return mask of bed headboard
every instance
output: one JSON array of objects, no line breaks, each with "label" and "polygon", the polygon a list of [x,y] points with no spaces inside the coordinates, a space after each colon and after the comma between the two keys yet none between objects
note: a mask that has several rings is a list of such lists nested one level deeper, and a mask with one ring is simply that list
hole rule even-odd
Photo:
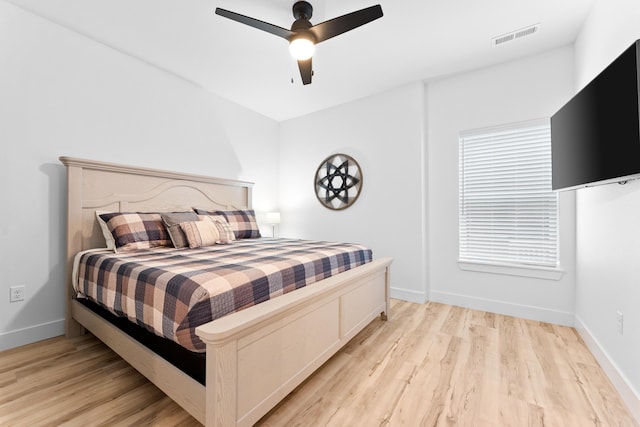
[{"label": "bed headboard", "polygon": [[[67,276],[68,302],[75,296],[71,282],[73,258],[80,251],[93,248],[104,247],[105,243],[95,215],[95,211],[142,211],[149,212],[190,210],[193,206],[208,209],[251,209],[251,194],[253,183],[161,170],[66,157],[60,157],[60,161],[67,167]],[[72,323],[68,303],[67,312],[66,332],[68,336],[78,334],[69,331],[74,327]]]}]

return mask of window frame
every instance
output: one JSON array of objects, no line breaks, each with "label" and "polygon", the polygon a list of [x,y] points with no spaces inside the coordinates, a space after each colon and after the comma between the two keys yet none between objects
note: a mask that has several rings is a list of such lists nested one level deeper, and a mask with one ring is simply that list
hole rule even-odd
[{"label": "window frame", "polygon": [[[530,277],[552,280],[559,280],[565,272],[560,266],[560,198],[557,192],[551,190],[551,173],[550,118],[545,118],[463,131],[459,133],[459,154],[458,158],[459,164],[459,181],[458,186],[459,194],[458,221],[458,264],[460,269],[467,271],[472,271]],[[521,130],[525,133],[533,128],[543,127],[548,132],[549,152],[549,174],[548,179],[549,191],[555,194],[555,236],[555,265],[519,261],[514,262],[487,258],[476,258],[468,255],[464,256],[463,252],[463,220],[464,191],[463,183],[465,166],[463,153],[465,140],[485,138],[493,136],[504,135]]]}]

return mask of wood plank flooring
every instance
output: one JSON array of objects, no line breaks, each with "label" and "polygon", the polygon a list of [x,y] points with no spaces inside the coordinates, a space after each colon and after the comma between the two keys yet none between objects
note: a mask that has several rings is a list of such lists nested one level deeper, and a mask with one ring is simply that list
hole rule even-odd
[{"label": "wood plank flooring", "polygon": [[[287,426],[574,426],[638,426],[597,363],[575,331],[569,328],[434,303],[422,305],[393,300],[391,320],[373,322],[319,370],[257,424],[264,427]],[[197,422],[93,336],[87,335],[76,339],[56,338],[0,353],[0,426],[142,426],[198,426]]]}]

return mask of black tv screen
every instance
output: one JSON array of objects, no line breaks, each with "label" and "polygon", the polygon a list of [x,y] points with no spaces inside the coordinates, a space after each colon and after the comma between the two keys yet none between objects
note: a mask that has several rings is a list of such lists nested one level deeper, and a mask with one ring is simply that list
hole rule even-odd
[{"label": "black tv screen", "polygon": [[556,113],[551,118],[552,172],[552,188],[557,191],[626,180],[640,174],[640,123],[638,90],[639,84],[638,63],[640,40],[625,51]]}]

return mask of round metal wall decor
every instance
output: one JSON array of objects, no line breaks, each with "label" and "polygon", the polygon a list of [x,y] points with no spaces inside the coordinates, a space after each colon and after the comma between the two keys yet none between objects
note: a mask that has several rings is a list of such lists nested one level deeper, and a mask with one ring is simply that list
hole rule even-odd
[{"label": "round metal wall decor", "polygon": [[354,203],[357,199],[361,191],[362,185],[362,173],[359,165],[351,156],[344,154],[335,154],[328,157],[320,163],[315,176],[315,192],[317,197],[321,204],[330,209],[335,210],[345,209]]}]

